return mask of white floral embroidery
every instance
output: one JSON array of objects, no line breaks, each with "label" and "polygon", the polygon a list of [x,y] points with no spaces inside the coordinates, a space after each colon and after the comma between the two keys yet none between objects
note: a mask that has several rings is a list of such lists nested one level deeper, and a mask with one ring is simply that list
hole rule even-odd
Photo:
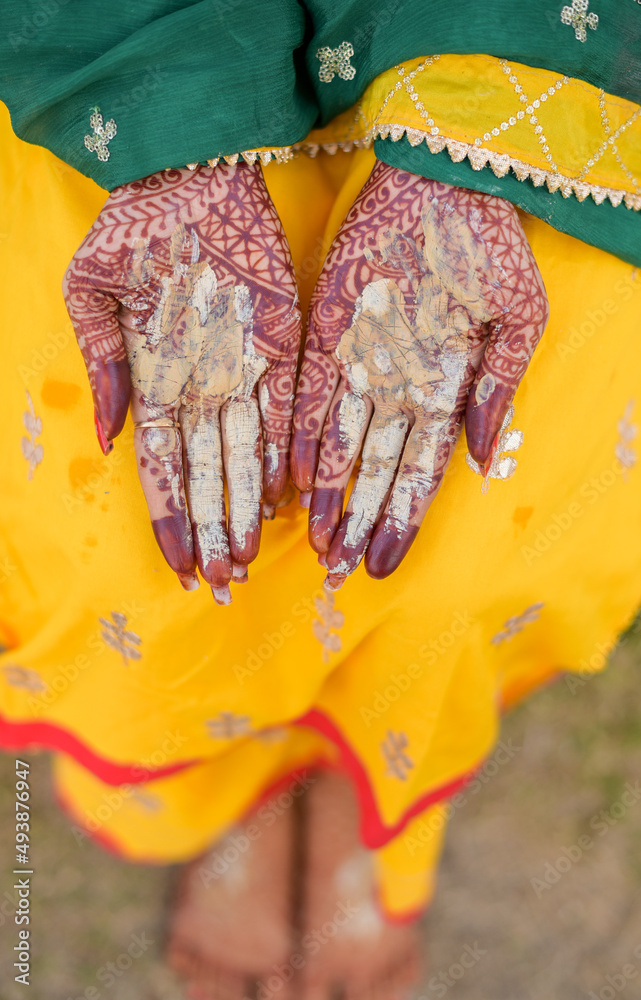
[{"label": "white floral embroidery", "polygon": [[251,718],[247,715],[242,715],[229,711],[222,711],[216,717],[206,720],[205,724],[207,728],[209,736],[213,739],[231,739],[240,736],[248,735],[251,731]]},{"label": "white floral embroidery", "polygon": [[353,46],[345,40],[335,49],[326,46],[319,49],[316,54],[321,63],[318,76],[322,83],[330,83],[336,74],[343,80],[353,80],[356,70],[350,63],[350,59],[354,54]]},{"label": "white floral embroidery", "polygon": [[619,439],[615,447],[615,455],[621,464],[623,468],[625,478],[628,470],[636,464],[637,458],[637,454],[635,450],[631,445],[638,433],[638,429],[637,425],[631,422],[632,412],[635,404],[634,400],[630,400],[627,405],[623,417],[618,421],[617,426],[619,434]]},{"label": "white floral embroidery", "polygon": [[587,13],[589,5],[589,0],[572,0],[571,6],[564,6],[560,15],[562,23],[573,26],[575,33],[575,38],[581,42],[585,42],[587,38],[586,25],[593,30],[597,29],[599,21],[599,17],[594,13]]},{"label": "white floral embroidery", "polygon": [[527,625],[537,621],[540,617],[540,612],[544,606],[544,602],[538,602],[526,608],[521,614],[509,618],[504,624],[502,629],[490,639],[492,644],[497,645],[512,638],[524,629]]},{"label": "white floral embroidery", "polygon": [[84,138],[84,145],[91,152],[96,152],[98,159],[103,162],[108,160],[110,156],[110,152],[108,148],[108,144],[117,133],[117,126],[114,119],[109,120],[103,124],[103,117],[100,113],[100,109],[96,106],[90,118],[90,125],[93,130],[93,135],[87,134]]},{"label": "white floral embroidery", "polygon": [[385,740],[381,744],[381,748],[384,757],[388,765],[386,772],[388,776],[395,777],[401,780],[407,780],[408,771],[414,767],[414,763],[411,759],[405,752],[409,745],[409,741],[407,737],[403,732],[395,733],[391,730],[388,730]]},{"label": "white floral embroidery", "polygon": [[46,690],[46,685],[38,673],[31,668],[26,668],[16,664],[8,664],[2,667],[7,683],[15,687],[24,689],[33,692],[42,692]]},{"label": "white floral embroidery", "polygon": [[344,624],[344,614],[334,607],[335,601],[335,595],[325,588],[322,595],[315,598],[315,603],[318,619],[314,619],[312,623],[312,629],[316,638],[323,646],[323,660],[328,663],[330,652],[339,652],[343,646],[340,636],[334,630],[339,630]]},{"label": "white floral embroidery", "polygon": [[[508,428],[514,416],[514,406],[509,406],[499,432],[497,445],[488,471],[483,483],[482,492],[486,493],[489,486],[489,479],[495,479],[506,480],[512,477],[516,471],[517,463],[515,458],[504,453],[517,451],[523,443],[524,436],[522,431]],[[480,467],[468,452],[466,456],[466,462],[469,468],[478,475],[482,475]]]},{"label": "white floral embroidery", "polygon": [[37,438],[42,432],[42,421],[40,417],[36,415],[33,402],[29,392],[26,391],[27,400],[29,411],[24,413],[23,418],[23,423],[30,437],[23,437],[21,441],[22,453],[29,464],[28,479],[32,480],[36,469],[43,459],[43,445],[37,442]]},{"label": "white floral embroidery", "polygon": [[120,653],[126,666],[128,661],[141,659],[141,653],[136,647],[141,645],[142,640],[139,635],[125,628],[128,620],[126,616],[119,612],[111,612],[112,622],[100,616],[99,621],[102,626],[101,635],[105,642]]}]

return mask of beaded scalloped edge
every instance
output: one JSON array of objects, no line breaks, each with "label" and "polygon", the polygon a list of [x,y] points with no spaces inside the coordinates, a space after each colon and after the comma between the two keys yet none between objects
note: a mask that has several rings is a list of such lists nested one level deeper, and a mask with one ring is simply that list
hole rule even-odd
[{"label": "beaded scalloped edge", "polygon": [[[623,202],[628,209],[641,212],[641,194],[584,182],[561,174],[533,166],[519,159],[468,143],[438,135],[433,135],[405,125],[375,125],[363,139],[345,142],[315,144],[303,142],[290,146],[264,150],[249,150],[208,160],[207,165],[214,167],[221,161],[231,164],[237,163],[240,157],[251,165],[259,162],[266,166],[273,158],[277,162],[285,162],[292,159],[296,152],[301,151],[312,157],[321,149],[333,155],[339,150],[348,152],[355,148],[369,148],[375,139],[390,139],[395,142],[406,135],[410,145],[417,146],[424,142],[431,153],[439,153],[446,149],[453,162],[460,162],[467,158],[474,170],[479,171],[488,165],[497,177],[505,177],[511,169],[519,181],[530,179],[535,187],[546,186],[550,192],[560,191],[565,199],[573,195],[582,203],[589,195],[598,205],[607,199],[616,208]],[[199,164],[187,164],[188,169],[195,169]]]}]

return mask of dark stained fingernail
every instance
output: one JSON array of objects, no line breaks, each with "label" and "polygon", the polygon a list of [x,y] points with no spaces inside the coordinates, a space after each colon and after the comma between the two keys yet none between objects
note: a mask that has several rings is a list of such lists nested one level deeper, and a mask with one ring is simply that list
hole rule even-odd
[{"label": "dark stained fingernail", "polygon": [[275,506],[268,504],[263,504],[263,516],[264,520],[273,520],[275,517]]},{"label": "dark stained fingernail", "polygon": [[183,588],[187,591],[192,591],[198,589],[200,586],[200,582],[196,574],[182,574],[178,573],[178,578]]},{"label": "dark stained fingernail", "polygon": [[100,447],[105,456],[111,453],[114,447],[113,442],[108,439],[105,432],[96,408],[94,408],[94,424]]},{"label": "dark stained fingernail", "polygon": [[495,437],[492,443],[489,454],[484,463],[478,463],[481,474],[486,477],[489,471],[497,449],[499,440],[500,432],[498,432]]},{"label": "dark stained fingernail", "polygon": [[276,509],[280,509],[289,505],[295,497],[296,493],[294,486],[289,482],[282,496],[275,505]]},{"label": "dark stained fingernail", "polygon": [[110,441],[120,433],[124,425],[128,413],[131,390],[131,380],[128,361],[125,357],[117,361],[109,361],[98,366],[95,375],[94,400],[99,402],[100,418],[106,437]]},{"label": "dark stained fingernail", "polygon": [[339,590],[343,585],[347,577],[344,575],[336,575],[329,572],[322,585],[328,590],[334,592]]},{"label": "dark stained fingernail", "polygon": [[226,606],[231,604],[232,602],[230,587],[228,585],[223,587],[211,587],[213,596],[216,603],[221,606]]},{"label": "dark stained fingernail", "polygon": [[335,488],[323,487],[316,487],[313,491],[310,507],[309,528],[309,539],[311,547],[318,553],[327,552],[335,535],[341,519],[344,496],[344,490]]},{"label": "dark stained fingernail", "polygon": [[247,565],[233,564],[232,578],[235,583],[246,583],[248,580],[248,569]]},{"label": "dark stained fingernail", "polygon": [[309,509],[311,501],[312,491],[299,493],[299,500],[300,506],[304,508]]},{"label": "dark stained fingernail", "polygon": [[320,445],[316,438],[309,438],[302,435],[294,434],[291,445],[290,454],[291,477],[295,486],[304,493],[312,489],[316,472]]},{"label": "dark stained fingernail", "polygon": [[474,394],[470,392],[466,409],[465,427],[468,450],[479,466],[487,464],[492,444],[500,430],[504,418],[513,397],[514,389],[498,384],[490,399],[482,404],[476,404]]},{"label": "dark stained fingernail", "polygon": [[418,527],[411,525],[404,530],[400,537],[394,532],[385,529],[390,526],[383,521],[377,527],[365,556],[365,568],[368,575],[374,579],[381,580],[393,573],[404,559],[418,532]]},{"label": "dark stained fingernail", "polygon": [[189,523],[185,517],[179,513],[152,520],[152,527],[157,542],[165,558],[172,569],[180,576],[187,578],[195,575],[195,567],[196,563]]}]

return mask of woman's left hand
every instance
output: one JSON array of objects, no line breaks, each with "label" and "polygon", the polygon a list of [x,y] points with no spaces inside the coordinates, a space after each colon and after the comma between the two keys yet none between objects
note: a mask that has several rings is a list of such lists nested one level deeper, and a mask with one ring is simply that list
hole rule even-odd
[{"label": "woman's left hand", "polygon": [[[311,495],[309,535],[312,547],[326,558],[329,586],[337,589],[365,555],[367,573],[378,579],[389,575],[405,556],[438,489],[465,419],[468,449],[484,473],[492,458],[493,443],[547,321],[548,309],[544,285],[514,207],[503,199],[435,182],[378,162],[335,239],[316,286],[310,308],[306,349],[295,404],[291,460],[293,480],[303,494]],[[362,462],[344,514],[345,490],[362,448]]]}]

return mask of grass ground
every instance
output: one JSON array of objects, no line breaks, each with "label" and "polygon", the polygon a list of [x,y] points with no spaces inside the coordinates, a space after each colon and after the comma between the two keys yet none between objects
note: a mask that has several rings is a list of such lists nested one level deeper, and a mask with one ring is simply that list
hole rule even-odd
[{"label": "grass ground", "polygon": [[[576,686],[563,679],[531,698],[505,719],[503,737],[518,749],[452,817],[436,900],[425,923],[425,949],[431,969],[420,994],[426,1000],[446,996],[451,1000],[629,1000],[641,998],[641,786],[641,642],[634,634],[619,645],[606,672]],[[178,986],[162,964],[163,913],[173,870],[136,867],[120,862],[89,843],[80,849],[52,798],[47,757],[31,755],[33,817],[32,984],[28,991],[13,982],[13,947],[17,934],[11,918],[0,917],[0,1000],[78,1000],[182,1000]],[[13,758],[0,758],[0,897],[11,889],[13,862]],[[126,953],[136,934],[152,942],[116,981],[97,979],[100,968]],[[627,783],[640,794],[625,793]],[[465,954],[470,968],[458,960]]]}]

